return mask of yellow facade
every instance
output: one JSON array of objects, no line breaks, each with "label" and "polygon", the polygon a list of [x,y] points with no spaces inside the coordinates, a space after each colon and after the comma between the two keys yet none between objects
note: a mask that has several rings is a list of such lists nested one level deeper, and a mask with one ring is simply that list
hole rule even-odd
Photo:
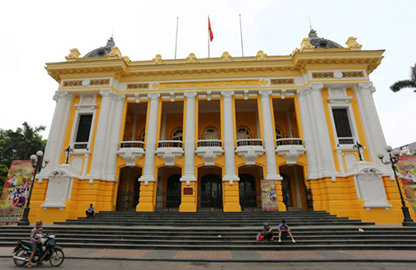
[{"label": "yellow facade", "polygon": [[[397,188],[391,178],[391,173],[373,157],[384,137],[373,142],[366,126],[371,120],[372,114],[363,110],[362,104],[369,101],[368,91],[372,86],[368,76],[381,62],[383,51],[363,51],[350,41],[345,49],[340,46],[321,48],[318,42],[330,41],[313,37],[302,42],[302,47],[288,56],[269,56],[261,51],[254,57],[231,57],[226,52],[220,58],[198,59],[192,54],[185,59],[164,60],[159,56],[151,61],[133,61],[121,56],[119,49],[113,45],[109,53],[82,58],[73,54],[69,55],[66,62],[47,64],[47,71],[60,85],[57,92],[68,101],[63,105],[58,102],[56,115],[66,120],[52,123],[65,131],[49,140],[45,155],[55,158],[57,162],[40,174],[33,191],[30,220],[42,219],[45,223],[83,216],[89,204],[93,203],[97,211],[178,211],[185,212],[210,211],[239,212],[261,207],[260,195],[262,179],[275,179],[278,211],[303,210],[325,211],[339,216],[387,224],[397,224],[402,222],[401,206]],[[340,136],[336,117],[337,109],[348,116],[351,136]],[[357,140],[367,147],[361,151],[364,159],[360,163],[353,145]],[[60,177],[68,183],[62,192],[53,177]],[[63,151],[69,145],[72,149],[67,166],[62,168],[67,156]],[[374,189],[365,177],[378,177],[379,181]],[[66,199],[58,204],[59,198],[51,193],[58,189]],[[82,128],[82,121],[86,121],[88,129]]]}]

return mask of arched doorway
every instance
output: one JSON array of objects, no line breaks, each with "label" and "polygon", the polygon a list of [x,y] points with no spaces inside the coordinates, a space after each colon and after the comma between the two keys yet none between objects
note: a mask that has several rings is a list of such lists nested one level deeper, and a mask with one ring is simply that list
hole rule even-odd
[{"label": "arched doorway", "polygon": [[239,177],[240,178],[239,185],[239,190],[240,204],[243,211],[247,208],[253,208],[257,207],[257,200],[256,183],[255,178],[250,174],[240,174]]},{"label": "arched doorway", "polygon": [[176,175],[171,175],[168,179],[167,187],[166,202],[166,206],[170,208],[171,207],[179,207],[181,202],[181,184],[180,180],[181,176],[180,174],[174,174]]},{"label": "arched doorway", "polygon": [[116,205],[116,211],[136,211],[136,207],[139,201],[140,193],[140,184],[138,179],[142,174],[142,169],[138,167],[125,167],[120,170],[119,183]]},{"label": "arched doorway", "polygon": [[181,176],[181,168],[174,166],[165,166],[158,169],[158,174],[157,178],[158,180],[156,196],[156,211],[167,212],[178,212],[181,201],[181,184],[180,180]]},{"label": "arched doorway", "polygon": [[308,204],[307,193],[304,174],[302,166],[298,165],[284,165],[279,168],[280,174],[283,178],[282,183],[282,199],[286,206],[287,210],[291,211],[302,210],[308,210]]},{"label": "arched doorway", "polygon": [[212,208],[218,210],[222,209],[223,204],[222,203],[222,180],[220,176],[215,174],[208,174],[203,176],[201,180],[201,186],[199,194],[199,208]]}]

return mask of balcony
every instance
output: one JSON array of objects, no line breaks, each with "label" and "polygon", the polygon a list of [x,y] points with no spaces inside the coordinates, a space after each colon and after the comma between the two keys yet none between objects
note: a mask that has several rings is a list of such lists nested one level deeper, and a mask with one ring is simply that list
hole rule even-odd
[{"label": "balcony", "polygon": [[263,155],[265,151],[262,140],[257,138],[255,139],[241,139],[237,140],[237,147],[235,151],[237,154],[245,159],[246,165],[254,165],[256,160],[259,156]]},{"label": "balcony", "polygon": [[354,137],[338,137],[338,146],[347,145],[353,145],[355,144],[355,140]]},{"label": "balcony", "polygon": [[166,166],[174,166],[174,161],[175,163],[176,159],[183,155],[184,151],[182,148],[183,142],[180,140],[161,140],[158,142],[158,146],[155,152],[158,156],[164,160]]},{"label": "balcony", "polygon": [[302,155],[305,154],[306,150],[304,146],[303,145],[303,140],[300,138],[281,138],[276,141],[277,145],[276,152],[277,154],[286,158],[287,165],[288,164],[296,164],[297,158]]},{"label": "balcony", "polygon": [[222,147],[222,141],[217,139],[203,139],[197,141],[197,148],[195,152],[197,155],[203,158],[206,166],[211,166],[215,165],[215,161],[224,151]]},{"label": "balcony", "polygon": [[123,141],[120,143],[120,147],[117,153],[118,155],[126,161],[126,166],[135,166],[136,161],[142,157],[145,153],[144,148],[144,142],[142,141]]}]

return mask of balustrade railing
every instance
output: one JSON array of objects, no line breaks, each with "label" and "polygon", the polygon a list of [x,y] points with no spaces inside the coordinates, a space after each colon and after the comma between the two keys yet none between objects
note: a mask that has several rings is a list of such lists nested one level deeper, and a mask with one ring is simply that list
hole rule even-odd
[{"label": "balustrade railing", "polygon": [[353,137],[338,137],[338,144],[341,145],[347,145],[351,144],[351,145],[355,144],[355,141]]},{"label": "balustrade railing", "polygon": [[277,139],[277,146],[286,145],[303,145],[303,142],[301,138],[280,138],[282,139]]},{"label": "balustrade railing", "polygon": [[260,139],[241,139],[237,140],[237,147],[242,146],[262,146],[263,144],[262,140]]},{"label": "balustrade railing", "polygon": [[158,143],[158,148],[171,148],[169,147],[176,148],[182,148],[182,141],[176,140],[160,140]]},{"label": "balustrade railing", "polygon": [[122,141],[120,144],[120,148],[144,148],[144,142],[142,141]]},{"label": "balustrade railing", "polygon": [[222,145],[222,141],[217,139],[204,139],[202,140],[198,140],[197,142],[197,146],[200,147],[221,147]]}]

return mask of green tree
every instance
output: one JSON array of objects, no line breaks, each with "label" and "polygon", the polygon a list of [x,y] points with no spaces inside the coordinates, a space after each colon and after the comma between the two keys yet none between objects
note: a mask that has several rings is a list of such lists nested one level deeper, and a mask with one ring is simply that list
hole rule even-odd
[{"label": "green tree", "polygon": [[413,88],[416,93],[416,63],[415,66],[411,67],[410,78],[410,80],[404,80],[398,81],[391,85],[390,88],[393,92],[397,92],[405,88]]},{"label": "green tree", "polygon": [[22,127],[17,128],[16,131],[10,130],[0,130],[0,190],[2,190],[5,181],[7,176],[8,170],[13,160],[29,160],[31,155],[36,153],[39,149],[40,150],[44,151],[46,144],[46,140],[43,139],[39,132],[45,130],[45,126],[32,127],[26,122],[24,122]]}]

